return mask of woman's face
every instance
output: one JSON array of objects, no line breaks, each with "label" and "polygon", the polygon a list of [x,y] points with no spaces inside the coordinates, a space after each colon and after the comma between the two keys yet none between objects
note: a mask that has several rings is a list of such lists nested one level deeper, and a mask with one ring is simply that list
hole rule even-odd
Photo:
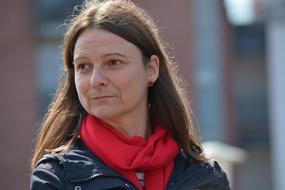
[{"label": "woman's face", "polygon": [[80,102],[87,112],[101,119],[106,122],[119,120],[122,118],[134,117],[135,118],[141,115],[147,114],[147,94],[149,84],[155,82],[158,76],[159,61],[157,56],[152,56],[149,63],[145,66],[142,60],[142,56],[141,52],[135,45],[112,33],[103,29],[87,28],[79,37],[75,45],[74,52],[75,83]]}]

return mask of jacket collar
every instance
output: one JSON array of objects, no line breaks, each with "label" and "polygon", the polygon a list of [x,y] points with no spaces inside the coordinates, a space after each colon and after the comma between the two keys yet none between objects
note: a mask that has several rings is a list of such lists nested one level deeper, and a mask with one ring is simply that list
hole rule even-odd
[{"label": "jacket collar", "polygon": [[63,166],[65,169],[65,174],[67,178],[67,179],[72,181],[78,179],[90,178],[92,176],[99,176],[103,175],[114,176],[122,176],[112,169],[105,164],[88,149],[87,148],[83,142],[79,139],[74,148],[66,152],[62,155],[63,162]]},{"label": "jacket collar", "polygon": [[184,184],[182,185],[188,187],[196,188],[209,184],[210,184],[222,178],[223,176],[223,172],[219,169],[221,169],[217,162],[213,162],[213,164],[207,163],[202,163],[192,158],[187,156],[181,150],[181,154],[178,155],[175,161],[175,167],[171,177],[169,181],[168,188],[172,190],[176,189],[171,187],[179,187],[179,184]]}]

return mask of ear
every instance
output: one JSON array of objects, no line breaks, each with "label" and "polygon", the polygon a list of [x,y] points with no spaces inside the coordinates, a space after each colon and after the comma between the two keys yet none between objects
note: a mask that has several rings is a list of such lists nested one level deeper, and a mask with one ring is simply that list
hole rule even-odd
[{"label": "ear", "polygon": [[147,82],[148,86],[152,86],[155,82],[157,79],[159,75],[159,60],[158,56],[154,55],[153,54],[150,58],[150,60],[148,64],[147,65]]}]

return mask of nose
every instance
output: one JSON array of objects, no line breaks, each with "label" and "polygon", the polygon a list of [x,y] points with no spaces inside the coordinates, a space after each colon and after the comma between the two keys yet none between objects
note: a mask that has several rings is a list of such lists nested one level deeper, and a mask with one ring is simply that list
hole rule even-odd
[{"label": "nose", "polygon": [[99,67],[96,68],[94,67],[90,81],[90,85],[95,88],[99,88],[103,86],[106,86],[108,83],[108,81],[105,75],[107,74]]}]

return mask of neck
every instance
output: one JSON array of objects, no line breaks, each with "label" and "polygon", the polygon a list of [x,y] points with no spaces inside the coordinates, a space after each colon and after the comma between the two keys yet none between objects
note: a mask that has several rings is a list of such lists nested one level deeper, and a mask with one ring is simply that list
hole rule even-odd
[{"label": "neck", "polygon": [[150,122],[146,105],[145,108],[130,113],[126,113],[115,118],[111,119],[103,119],[104,122],[113,127],[122,133],[126,136],[130,138],[134,136],[139,136],[144,137],[146,140],[151,133],[151,131]]},{"label": "neck", "polygon": [[[129,120],[124,122],[124,121],[117,122],[110,125],[122,133],[126,136],[130,138],[131,138],[135,136],[140,136],[145,138],[146,139],[147,139],[151,132],[150,127],[151,129],[148,119],[146,119],[143,121],[138,122],[138,120]],[[109,122],[108,124],[110,124]]]}]

